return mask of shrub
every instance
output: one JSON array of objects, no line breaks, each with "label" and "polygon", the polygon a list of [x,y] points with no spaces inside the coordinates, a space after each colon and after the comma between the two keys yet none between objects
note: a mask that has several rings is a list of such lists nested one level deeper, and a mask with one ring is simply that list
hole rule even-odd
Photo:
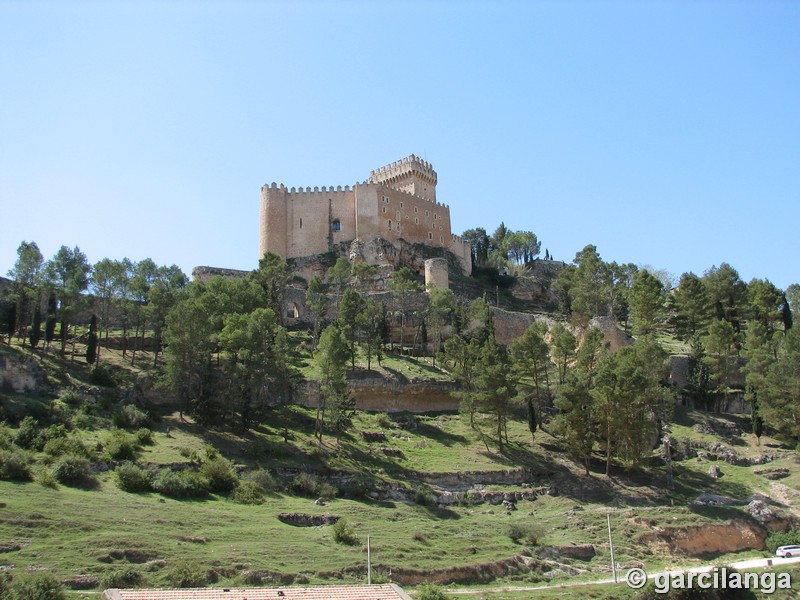
[{"label": "shrub", "polygon": [[100,579],[101,587],[105,589],[120,588],[130,588],[141,587],[145,582],[144,574],[140,571],[132,567],[128,567],[118,570],[111,571],[103,574]]},{"label": "shrub", "polygon": [[115,387],[116,383],[112,373],[105,365],[98,364],[92,369],[90,379],[91,383],[98,386],[107,387]]},{"label": "shrub", "polygon": [[29,465],[30,460],[28,456],[22,452],[18,451],[16,452],[4,450],[0,452],[0,479],[4,480],[25,481],[29,481],[32,479]]},{"label": "shrub", "polygon": [[68,405],[73,406],[78,406],[82,403],[83,398],[82,394],[77,389],[73,387],[69,387],[62,390],[58,397],[60,401]]},{"label": "shrub", "polygon": [[429,491],[420,489],[415,492],[415,503],[422,506],[434,506],[436,503],[436,499],[433,494]]},{"label": "shrub", "polygon": [[271,492],[275,490],[277,486],[275,481],[269,472],[263,469],[259,469],[254,471],[248,472],[243,476],[243,480],[250,481],[256,485],[257,485],[260,490],[265,493]]},{"label": "shrub", "polygon": [[211,491],[217,493],[229,493],[234,490],[239,483],[239,478],[229,461],[220,457],[210,460],[203,464],[200,473],[208,480]]},{"label": "shrub", "polygon": [[41,485],[46,488],[53,489],[58,489],[58,483],[52,473],[52,472],[46,469],[43,469],[37,472],[36,481]]},{"label": "shrub", "polygon": [[81,487],[95,487],[97,484],[97,480],[93,472],[91,464],[86,458],[72,455],[69,455],[62,458],[53,468],[51,473],[55,480],[62,484]]},{"label": "shrub", "polygon": [[117,486],[124,491],[134,493],[151,491],[152,487],[151,478],[151,474],[146,470],[131,462],[125,462],[116,468],[114,474]]},{"label": "shrub", "polygon": [[233,501],[240,504],[255,505],[263,503],[264,497],[264,493],[260,485],[251,480],[247,479],[248,480],[242,480],[232,493],[231,498]]},{"label": "shrub", "polygon": [[316,495],[324,500],[329,501],[335,498],[338,493],[338,488],[335,486],[327,482],[320,482],[316,489]]},{"label": "shrub", "polygon": [[768,535],[765,541],[766,549],[770,554],[774,554],[778,547],[786,545],[796,544],[800,544],[800,530],[796,529],[792,529],[785,532],[773,532]]},{"label": "shrub", "polygon": [[48,440],[44,446],[43,451],[51,457],[57,457],[69,454],[83,457],[89,459],[93,458],[93,451],[89,448],[77,437],[73,435],[69,437],[59,437]]},{"label": "shrub", "polygon": [[22,448],[32,450],[40,450],[44,443],[42,440],[42,446],[36,447],[39,441],[40,426],[38,421],[34,418],[30,416],[26,416],[21,422],[15,437],[15,443]]},{"label": "shrub", "polygon": [[447,600],[448,596],[444,592],[437,584],[422,584],[416,588],[416,592],[415,596],[416,600]]},{"label": "shrub", "polygon": [[131,404],[127,404],[122,406],[119,410],[114,413],[112,420],[115,426],[122,428],[140,429],[150,424],[150,417],[146,412]]},{"label": "shrub", "polygon": [[5,427],[0,427],[0,449],[5,450],[11,450],[13,443],[13,438],[11,432]]},{"label": "shrub", "polygon": [[296,494],[311,497],[316,495],[319,482],[316,476],[312,474],[304,472],[301,472],[293,478],[289,485],[290,491]]},{"label": "shrub", "polygon": [[118,430],[113,432],[106,438],[104,446],[106,455],[112,460],[134,460],[137,452],[139,448],[135,441],[134,437],[122,431]]},{"label": "shrub", "polygon": [[346,518],[340,518],[333,526],[333,534],[334,540],[338,543],[348,545],[359,545],[360,542],[355,529],[349,524]]},{"label": "shrub", "polygon": [[168,583],[174,587],[185,588],[204,587],[207,583],[206,573],[198,566],[194,563],[187,561],[178,561],[168,571],[165,576]]},{"label": "shrub", "polygon": [[376,418],[378,425],[383,428],[388,429],[393,427],[393,423],[387,413],[379,413]]},{"label": "shrub", "polygon": [[153,434],[151,430],[147,428],[141,428],[136,431],[135,435],[136,441],[140,445],[152,445],[154,442],[153,438]]},{"label": "shrub", "polygon": [[540,525],[532,523],[511,523],[508,528],[508,535],[511,540],[516,543],[525,543],[526,545],[533,546],[537,544],[539,539],[543,536],[543,531]]},{"label": "shrub", "polygon": [[176,473],[168,468],[164,468],[159,471],[153,479],[152,484],[152,488],[156,491],[169,497],[178,498],[194,498],[205,497],[209,492],[210,487],[208,480],[199,473],[186,469]]},{"label": "shrub", "polygon": [[66,600],[66,594],[62,586],[52,575],[46,573],[23,574],[13,580],[10,586],[10,600]]}]

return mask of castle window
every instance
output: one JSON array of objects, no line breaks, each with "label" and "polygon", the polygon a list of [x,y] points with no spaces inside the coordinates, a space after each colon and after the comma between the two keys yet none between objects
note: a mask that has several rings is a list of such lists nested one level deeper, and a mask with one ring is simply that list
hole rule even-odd
[{"label": "castle window", "polygon": [[440,243],[443,243],[443,238],[444,237],[440,236]]},{"label": "castle window", "polygon": [[303,229],[302,228],[303,225],[302,218],[300,218],[299,223],[299,228]]},{"label": "castle window", "polygon": [[418,211],[418,207],[414,207],[414,212],[417,213]]},{"label": "castle window", "polygon": [[427,217],[429,216],[429,212],[427,209],[425,212],[425,216]]},{"label": "castle window", "polygon": [[337,219],[332,222],[331,227],[332,231],[336,232],[341,230],[341,226],[340,221]]},{"label": "castle window", "polygon": [[383,213],[386,213],[387,211],[386,207],[383,207]]},{"label": "castle window", "polygon": [[415,224],[419,224],[419,219],[417,218],[415,218]]},{"label": "castle window", "polygon": [[428,236],[429,240],[432,240],[432,233],[430,232],[429,231]]},{"label": "castle window", "polygon": [[400,202],[400,208],[402,209],[404,207],[404,203],[402,202]]},{"label": "castle window", "polygon": [[390,219],[388,222],[388,229],[391,230],[392,228],[392,222]]}]

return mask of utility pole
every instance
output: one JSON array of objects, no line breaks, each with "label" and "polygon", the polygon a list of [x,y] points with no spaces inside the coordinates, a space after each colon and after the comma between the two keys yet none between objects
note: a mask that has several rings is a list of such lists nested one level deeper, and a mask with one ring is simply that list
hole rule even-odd
[{"label": "utility pole", "polygon": [[608,529],[610,552],[611,556],[612,572],[615,584],[618,582],[616,564],[614,554],[612,534],[611,524],[610,519],[610,512],[607,516]]},{"label": "utility pole", "polygon": [[368,571],[368,585],[372,585],[371,566],[371,554],[370,541],[370,537],[368,534],[367,539],[367,563]]}]

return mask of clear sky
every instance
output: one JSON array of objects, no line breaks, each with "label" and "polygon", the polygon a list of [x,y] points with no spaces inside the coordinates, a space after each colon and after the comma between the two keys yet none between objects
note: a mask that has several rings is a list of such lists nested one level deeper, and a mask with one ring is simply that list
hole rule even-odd
[{"label": "clear sky", "polygon": [[450,206],[454,233],[481,226],[491,233],[502,220],[512,230],[532,230],[556,258],[570,261],[586,244],[594,244],[604,259],[648,265],[678,275],[729,262],[745,280],[765,277],[782,288],[800,281],[797,259],[800,206],[800,1],[454,1],[157,1],[103,2],[0,0],[0,275],[12,268],[20,241],[36,241],[47,259],[62,245],[79,246],[93,263],[103,258],[153,259],[159,264],[177,264],[188,274],[196,264],[251,270],[257,266],[260,186],[273,181],[291,186],[346,185],[367,179],[370,170],[413,153],[431,162],[439,176],[437,198]]}]

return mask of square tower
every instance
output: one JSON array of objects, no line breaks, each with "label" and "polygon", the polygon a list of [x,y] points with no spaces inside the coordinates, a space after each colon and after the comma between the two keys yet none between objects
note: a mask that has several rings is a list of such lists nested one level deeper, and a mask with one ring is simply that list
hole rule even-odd
[{"label": "square tower", "polygon": [[380,184],[412,194],[418,197],[436,203],[436,193],[437,175],[430,164],[412,154],[405,158],[370,172],[369,182]]}]

